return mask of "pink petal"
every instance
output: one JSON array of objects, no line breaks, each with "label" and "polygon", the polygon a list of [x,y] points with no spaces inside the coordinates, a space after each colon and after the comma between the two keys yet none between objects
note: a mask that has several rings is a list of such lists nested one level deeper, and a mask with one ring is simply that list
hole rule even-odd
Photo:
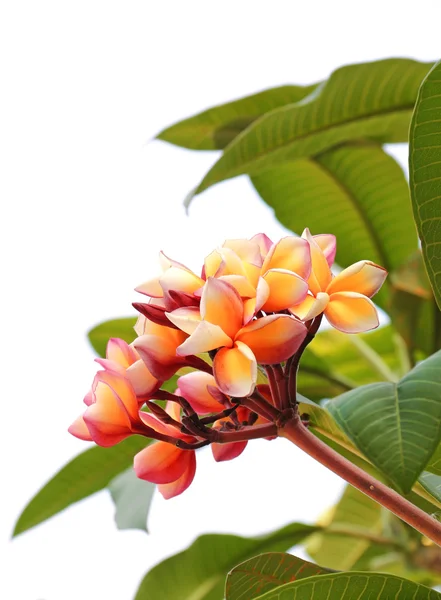
[{"label": "pink petal", "polygon": [[182,307],[170,312],[166,313],[168,320],[181,330],[190,335],[194,332],[201,321],[200,311],[198,307]]},{"label": "pink petal", "polygon": [[177,382],[181,394],[190,404],[197,413],[202,415],[204,414],[220,412],[225,407],[215,399],[209,391],[209,387],[216,386],[214,377],[210,374],[199,371],[194,371],[180,377]]},{"label": "pink petal", "polygon": [[240,259],[245,262],[256,266],[260,268],[262,265],[263,261],[259,245],[256,240],[236,239],[229,239],[224,242],[223,247],[233,250]]},{"label": "pink petal", "polygon": [[68,432],[80,439],[86,441],[92,441],[93,439],[90,434],[89,430],[86,424],[82,415],[74,421],[68,429]]},{"label": "pink petal", "polygon": [[211,444],[212,453],[214,458],[216,462],[219,462],[231,460],[239,456],[245,449],[247,445],[247,441],[241,441],[228,444],[221,444],[215,443]]},{"label": "pink petal", "polygon": [[329,268],[333,265],[335,259],[336,251],[336,237],[332,234],[321,234],[312,236],[317,245],[319,246],[323,253],[327,261]]},{"label": "pink petal", "polygon": [[249,348],[244,344],[238,341],[233,348],[222,348],[217,352],[213,362],[213,372],[218,386],[222,392],[230,396],[237,397],[244,397],[249,395],[254,389],[257,379],[257,365],[255,357]]},{"label": "pink petal", "polygon": [[187,454],[189,454],[188,465],[182,476],[175,481],[168,484],[162,484],[158,485],[158,490],[166,500],[183,493],[191,484],[194,478],[196,470],[196,453],[191,450],[186,450]]},{"label": "pink petal", "polygon": [[361,333],[378,327],[379,323],[376,307],[370,299],[363,295],[355,292],[338,292],[330,295],[329,303],[324,312],[329,323],[337,329],[346,333]]},{"label": "pink petal", "polygon": [[260,249],[261,254],[263,258],[265,258],[269,251],[273,243],[269,237],[265,234],[263,233],[259,233],[250,238],[250,241],[253,241],[257,243]]},{"label": "pink petal", "polygon": [[160,381],[152,375],[143,361],[144,360],[137,360],[134,364],[129,367],[126,372],[126,377],[130,382],[137,396],[144,396],[149,395],[160,387]]},{"label": "pink petal", "polygon": [[180,478],[187,469],[190,463],[188,453],[192,451],[183,450],[173,445],[166,442],[159,441],[151,444],[135,455],[134,460],[134,468],[137,476],[142,479],[158,484],[165,484],[173,482]]},{"label": "pink petal", "polygon": [[247,345],[254,354],[258,363],[265,364],[274,364],[282,362],[286,360],[295,353],[306,336],[307,330],[303,323],[288,315],[270,315],[258,319],[251,322],[243,328],[241,330],[236,337],[236,343],[240,341]]},{"label": "pink petal", "polygon": [[118,338],[110,338],[107,344],[106,353],[106,359],[113,361],[126,368],[135,362],[139,358],[133,348],[123,340]]},{"label": "pink petal", "polygon": [[[185,364],[185,360],[176,354],[176,341],[180,341],[170,337],[146,334],[140,337],[135,340],[134,345],[151,374],[160,381],[167,381],[179,368]],[[171,330],[181,334],[180,339],[183,341],[187,336],[182,332]]]}]

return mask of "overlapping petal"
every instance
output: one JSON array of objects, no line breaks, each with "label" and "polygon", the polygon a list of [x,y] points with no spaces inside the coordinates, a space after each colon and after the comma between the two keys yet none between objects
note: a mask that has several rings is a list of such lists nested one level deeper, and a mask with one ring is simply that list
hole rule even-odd
[{"label": "overlapping petal", "polygon": [[309,229],[307,227],[302,234],[302,238],[309,243],[311,260],[311,273],[308,282],[311,292],[315,295],[320,291],[325,292],[332,278],[332,274],[329,267],[327,259],[321,248],[315,239],[310,233]]},{"label": "overlapping petal", "polygon": [[81,415],[72,423],[68,429],[68,432],[80,439],[84,441],[93,441],[93,439],[86,424],[82,415]]},{"label": "overlapping petal", "polygon": [[163,327],[158,331],[159,335],[151,334],[146,334],[139,337],[135,340],[133,344],[152,375],[162,382],[168,379],[186,362],[176,352],[178,346],[187,338],[187,334],[179,330]]},{"label": "overlapping petal", "polygon": [[213,362],[213,370],[216,382],[220,390],[227,395],[235,397],[244,397],[249,395],[254,389],[257,379],[257,365],[255,357],[253,353],[248,346],[238,340],[232,348],[222,348],[217,352]]},{"label": "overlapping petal", "polygon": [[309,245],[306,239],[290,236],[282,239],[273,245],[266,256],[262,268],[262,274],[271,269],[284,269],[296,273],[306,281],[311,273],[311,258]]},{"label": "overlapping petal", "polygon": [[268,316],[252,321],[241,330],[236,337],[236,344],[240,341],[250,348],[258,362],[264,364],[273,364],[282,362],[286,360],[295,353],[306,336],[307,330],[304,324],[295,318],[288,315],[268,315]]},{"label": "overlapping petal", "polygon": [[188,468],[191,458],[192,452],[181,449],[172,444],[166,442],[158,441],[148,446],[135,455],[134,460],[134,468],[137,476],[142,479],[158,484],[168,484],[173,482],[180,478]]},{"label": "overlapping petal", "polygon": [[191,450],[187,450],[186,452],[189,456],[186,460],[187,466],[182,475],[176,480],[170,483],[158,485],[158,490],[165,499],[169,499],[183,493],[191,484],[194,478],[196,470],[196,456],[195,452]]},{"label": "overlapping petal", "polygon": [[376,328],[379,324],[378,316],[376,308],[372,301],[364,295],[354,292],[338,292],[330,295],[330,300],[325,311],[326,317],[332,326],[341,331],[347,333],[359,333]]},{"label": "overlapping petal", "polygon": [[307,282],[295,273],[284,269],[269,269],[263,277],[269,288],[269,293],[267,299],[262,307],[265,312],[275,312],[287,309],[290,307],[303,301],[307,294],[308,290],[308,286]]},{"label": "overlapping petal", "polygon": [[215,378],[210,374],[198,371],[194,371],[186,374],[178,378],[177,384],[181,395],[188,401],[193,409],[199,414],[217,413],[221,411],[225,408],[221,403],[216,400],[210,392],[210,387],[216,386]]},{"label": "overlapping petal", "polygon": [[322,292],[318,292],[316,297],[308,294],[303,301],[299,304],[290,308],[290,312],[296,316],[302,321],[306,322],[316,317],[324,311],[329,301],[329,294]]},{"label": "overlapping petal", "polygon": [[201,297],[200,310],[202,319],[208,322],[218,326],[232,339],[242,325],[243,321],[243,303],[237,291],[228,283],[217,278],[209,277],[206,283]]},{"label": "overlapping petal", "polygon": [[319,247],[322,251],[327,261],[329,268],[333,265],[335,259],[336,251],[336,237],[332,234],[320,234],[312,236],[314,240]]},{"label": "overlapping petal", "polygon": [[233,343],[232,339],[217,325],[215,325],[206,321],[201,321],[191,336],[177,348],[177,354],[181,357],[207,352],[224,346],[232,347]]},{"label": "overlapping petal", "polygon": [[213,443],[211,446],[213,456],[216,462],[221,462],[231,460],[241,455],[245,449],[247,445],[248,441],[241,441],[228,444],[223,444]]}]

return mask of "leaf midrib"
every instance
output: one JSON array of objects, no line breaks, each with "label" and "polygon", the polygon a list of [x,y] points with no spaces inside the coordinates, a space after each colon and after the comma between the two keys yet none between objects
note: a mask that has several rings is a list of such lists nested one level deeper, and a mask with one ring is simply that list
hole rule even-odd
[{"label": "leaf midrib", "polygon": [[[299,141],[306,139],[311,135],[315,135],[336,129],[342,126],[361,121],[368,120],[392,114],[398,114],[412,111],[414,105],[405,105],[404,107],[384,110],[373,113],[360,115],[350,119],[338,121],[327,126],[309,131],[281,144],[276,145],[267,150],[255,154],[248,160],[242,162],[240,167],[242,173],[246,173],[245,167],[272,153],[287,147]],[[201,193],[205,188],[204,183],[216,167],[225,157],[225,153],[230,147],[230,145],[225,148],[224,154],[208,173],[198,188]],[[237,145],[248,132],[249,126],[239,134],[232,142]],[[270,115],[292,108],[292,104],[286,107],[282,107],[271,112]],[[255,120],[253,124],[261,124],[266,117],[264,114],[261,118]],[[294,103],[296,106],[298,103]]]}]

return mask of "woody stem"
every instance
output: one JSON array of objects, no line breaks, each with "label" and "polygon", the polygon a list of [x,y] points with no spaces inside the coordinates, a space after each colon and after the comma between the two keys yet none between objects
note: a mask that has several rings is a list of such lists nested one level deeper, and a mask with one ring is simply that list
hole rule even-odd
[{"label": "woody stem", "polygon": [[283,436],[320,463],[338,475],[354,487],[388,509],[401,519],[437,544],[441,546],[441,523],[411,503],[399,494],[370,475],[343,457],[312,434],[302,423],[297,415],[293,411],[285,417],[279,420],[278,435]]}]

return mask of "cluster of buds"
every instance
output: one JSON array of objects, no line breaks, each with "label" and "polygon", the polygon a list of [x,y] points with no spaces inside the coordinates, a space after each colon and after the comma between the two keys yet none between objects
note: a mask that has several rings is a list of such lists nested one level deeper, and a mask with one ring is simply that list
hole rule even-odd
[{"label": "cluster of buds", "polygon": [[[100,446],[111,446],[132,435],[141,435],[156,441],[134,456],[134,467],[138,477],[157,484],[165,499],[181,494],[191,483],[196,471],[196,449],[210,444],[216,461],[229,460],[241,455],[249,439],[277,437],[282,415],[296,410],[296,375],[301,354],[316,332],[324,314],[332,326],[346,333],[364,332],[379,326],[377,310],[370,299],[380,288],[387,274],[384,269],[368,261],[359,261],[334,276],[331,271],[336,252],[336,238],[329,234],[312,236],[307,228],[301,237],[288,236],[275,243],[262,233],[248,240],[229,240],[206,257],[200,275],[160,253],[162,275],[137,287],[137,291],[149,297],[147,302],[133,304],[140,314],[135,330],[138,337],[130,345],[119,339],[108,340],[106,359],[96,359],[102,368],[96,375],[91,389],[84,399],[87,409],[68,430],[82,440],[92,440]],[[160,387],[176,374],[180,374],[174,394]]]}]

